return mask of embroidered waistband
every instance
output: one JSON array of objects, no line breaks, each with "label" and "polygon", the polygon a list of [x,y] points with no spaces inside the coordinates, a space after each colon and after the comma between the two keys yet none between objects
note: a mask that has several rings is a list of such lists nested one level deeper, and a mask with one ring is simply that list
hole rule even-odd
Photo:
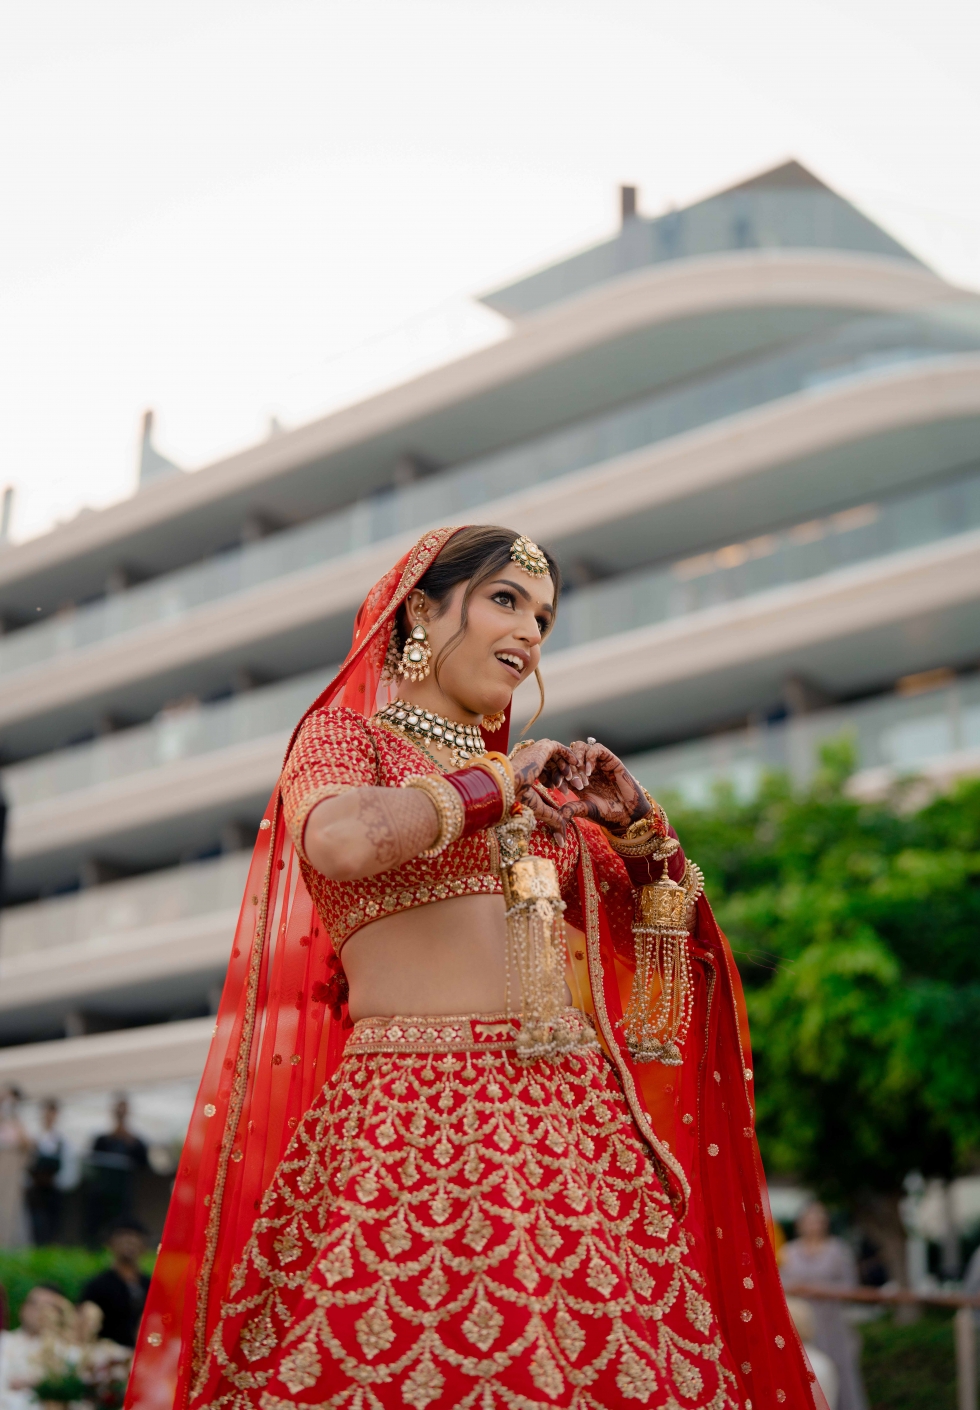
[{"label": "embroidered waistband", "polygon": [[[370,1052],[401,1052],[432,1053],[462,1051],[503,1051],[515,1048],[521,1022],[519,1015],[494,1014],[460,1016],[367,1018],[356,1022],[347,1043],[346,1054]],[[568,1034],[567,1050],[598,1047],[597,1040],[588,1018],[578,1010],[566,1007],[558,1019]]]}]

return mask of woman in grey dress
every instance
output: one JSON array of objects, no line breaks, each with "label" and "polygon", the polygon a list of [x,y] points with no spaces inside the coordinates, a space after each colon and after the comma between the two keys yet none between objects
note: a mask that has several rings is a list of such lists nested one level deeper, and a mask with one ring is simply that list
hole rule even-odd
[{"label": "woman in grey dress", "polygon": [[[798,1238],[784,1245],[780,1262],[783,1283],[788,1293],[807,1286],[847,1289],[857,1286],[857,1271],[852,1251],[842,1240],[830,1236],[828,1215],[823,1205],[813,1202],[804,1209],[797,1222]],[[815,1326],[813,1343],[834,1361],[839,1377],[838,1410],[868,1410],[860,1370],[860,1341],[854,1329],[845,1321],[840,1303],[821,1300],[812,1302]]]}]

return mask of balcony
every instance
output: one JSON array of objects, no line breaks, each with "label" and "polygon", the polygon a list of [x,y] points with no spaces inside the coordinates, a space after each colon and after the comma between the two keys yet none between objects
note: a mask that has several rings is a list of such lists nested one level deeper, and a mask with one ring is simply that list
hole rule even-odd
[{"label": "balcony", "polygon": [[980,676],[962,678],[948,687],[909,696],[889,696],[633,756],[629,765],[647,788],[657,795],[677,793],[692,806],[708,806],[718,782],[726,782],[743,801],[754,796],[765,773],[776,770],[787,773],[798,788],[808,785],[818,767],[821,744],[846,735],[854,744],[857,770],[851,781],[851,792],[866,799],[881,795],[897,780],[918,775],[943,783],[959,775],[980,772]]},{"label": "balcony", "polygon": [[[791,612],[809,613],[807,631],[846,642],[860,602],[873,599],[880,629],[890,631],[912,603],[926,602],[919,588],[908,586],[904,595],[882,586],[913,569],[936,577],[943,593],[977,601],[948,568],[955,561],[971,562],[980,521],[980,472],[974,470],[927,490],[868,503],[676,562],[665,568],[598,583],[568,594],[546,648],[550,727],[562,734],[580,734],[581,711],[569,713],[570,699],[591,712],[602,701],[602,729],[622,747],[634,747],[678,727],[671,724],[665,648],[658,651],[652,637],[682,638],[687,653],[706,632],[703,660],[681,672],[688,686],[741,647],[742,680],[706,698],[712,710],[757,709],[768,704],[767,672],[751,667],[753,650],[770,650],[787,632]],[[94,852],[129,870],[157,866],[214,846],[223,826],[236,820],[253,826],[274,781],[291,727],[330,676],[320,671],[218,703],[163,717],[151,724],[7,768],[2,781],[12,808],[8,849],[11,884],[23,896],[44,885],[65,884]],[[881,684],[860,678],[870,659],[888,671],[884,656],[857,651],[834,686],[836,694]],[[907,632],[893,641],[894,677],[934,662],[917,660]],[[968,621],[957,628],[959,644],[938,659],[958,659],[980,647],[980,631]],[[617,699],[631,717],[625,733],[615,717]],[[711,727],[704,699],[696,726]],[[761,631],[755,620],[774,616],[773,626]],[[844,592],[847,608],[828,605]],[[590,712],[586,733],[601,728]],[[790,642],[800,648],[806,634],[802,629]],[[812,611],[826,598],[817,626]],[[623,663],[612,670],[610,653]]]},{"label": "balcony", "polygon": [[[974,459],[980,414],[980,355],[922,359],[816,387],[569,474],[560,488],[548,481],[467,513],[474,521],[512,523],[559,548],[568,561],[621,575],[632,567],[691,554],[702,545],[758,531],[760,525],[786,523],[901,486],[940,478]],[[55,748],[110,714],[145,720],[175,695],[219,693],[241,667],[281,679],[337,658],[346,650],[354,608],[370,586],[416,536],[413,530],[313,567],[308,567],[74,652],[69,672],[62,657],[8,674],[0,698],[4,748],[20,757]]]},{"label": "balcony", "polygon": [[763,404],[833,381],[874,375],[876,370],[980,347],[980,328],[971,315],[934,314],[863,319],[813,338],[795,347],[587,420],[513,449],[363,500],[339,512],[67,612],[0,638],[0,677],[13,674],[125,634],[179,619],[198,609],[441,520],[451,522],[474,508]]},{"label": "balcony", "polygon": [[687,615],[907,550],[980,528],[980,469],[975,469],[928,490],[861,505],[677,561],[665,568],[628,575],[570,594],[562,603],[556,624],[544,647],[547,654],[591,642],[595,639]]},{"label": "balcony", "polygon": [[245,851],[5,910],[0,921],[0,1045],[39,1035],[54,1036],[88,1025],[98,1029],[123,1028],[208,1011],[222,980],[248,872],[250,852]]},{"label": "balcony", "polygon": [[105,872],[139,870],[176,862],[215,848],[224,834],[244,840],[257,823],[276,778],[292,727],[331,677],[330,671],[307,674],[215,703],[166,711],[156,721],[6,768],[1,783],[11,808],[7,840],[8,886],[14,896],[34,895],[40,889],[71,884],[94,857]]},{"label": "balcony", "polygon": [[135,727],[4,769],[1,783],[8,803],[21,810],[80,791],[98,789],[122,780],[193,758],[274,736],[284,746],[291,728],[332,677],[333,671],[307,673],[280,683],[251,690],[230,699],[203,705],[195,701],[163,711],[150,725]]}]

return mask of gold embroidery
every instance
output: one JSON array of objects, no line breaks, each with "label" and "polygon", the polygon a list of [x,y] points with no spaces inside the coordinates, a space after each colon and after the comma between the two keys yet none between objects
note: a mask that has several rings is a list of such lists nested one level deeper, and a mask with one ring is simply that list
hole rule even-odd
[{"label": "gold embroidery", "polygon": [[488,1302],[482,1290],[472,1311],[461,1327],[470,1341],[484,1353],[488,1351],[497,1338],[504,1323],[503,1316]]},{"label": "gold embroidery", "polygon": [[[593,1388],[580,1404],[648,1403],[653,1395],[688,1410],[734,1410],[738,1395],[684,1225],[676,1220],[606,1062],[594,1046],[574,1050],[555,1062],[522,1068],[501,1042],[515,1020],[485,1016],[363,1021],[353,1034],[397,1029],[386,1051],[352,1048],[302,1122],[272,1182],[210,1344],[205,1396],[191,1410],[289,1410],[298,1395],[308,1410],[400,1403],[421,1410],[444,1399],[455,1376],[452,1404],[482,1405],[481,1393],[521,1410]],[[531,1398],[514,1391],[511,1368],[536,1388]],[[403,1049],[410,1028],[422,1050]],[[433,1028],[428,1051],[419,1035]]]},{"label": "gold embroidery", "polygon": [[[378,719],[370,721],[348,709],[327,709],[311,713],[300,730],[283,772],[283,809],[292,837],[299,837],[309,811],[307,801],[351,788],[374,786],[399,786],[407,779],[424,771],[423,760],[431,767],[439,765],[416,743]],[[302,875],[315,905],[338,954],[351,934],[379,917],[457,896],[476,894],[500,894],[499,849],[492,833],[485,830],[451,844],[435,858],[416,857],[379,876],[340,882],[329,880],[301,858]],[[577,833],[570,832],[564,844],[538,829],[529,841],[532,854],[554,860],[563,889],[571,884],[577,859]]]},{"label": "gold embroidery", "polygon": [[322,1373],[322,1365],[315,1345],[305,1341],[301,1346],[283,1358],[280,1368],[279,1377],[290,1391],[295,1394],[302,1390],[314,1386]]}]

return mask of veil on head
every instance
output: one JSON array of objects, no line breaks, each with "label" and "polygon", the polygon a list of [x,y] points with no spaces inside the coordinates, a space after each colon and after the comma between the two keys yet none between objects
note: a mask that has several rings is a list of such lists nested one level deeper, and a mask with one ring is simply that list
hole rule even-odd
[{"label": "veil on head", "polygon": [[[278,782],[260,824],[209,1052],[182,1153],[144,1314],[126,1404],[148,1410],[180,1410],[187,1402],[234,1265],[248,1237],[264,1193],[299,1121],[340,1061],[350,1028],[343,971],[305,885],[284,823]],[[397,611],[458,528],[444,528],[427,533],[371,590],[356,616],[352,647],[337,676],[305,713],[328,707],[346,707],[370,717],[394,692],[381,682],[385,657]],[[485,736],[489,747],[506,751],[510,709],[501,729]]]}]

